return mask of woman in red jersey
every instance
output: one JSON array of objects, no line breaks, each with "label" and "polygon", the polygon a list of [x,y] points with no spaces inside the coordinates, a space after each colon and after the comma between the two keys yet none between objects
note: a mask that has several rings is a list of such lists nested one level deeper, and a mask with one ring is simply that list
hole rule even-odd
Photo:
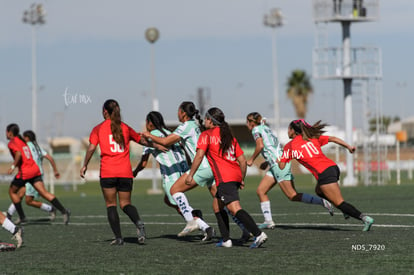
[{"label": "woman in red jersey", "polygon": [[100,168],[100,183],[107,209],[107,217],[115,238],[110,245],[123,245],[124,243],[121,232],[119,216],[117,210],[117,196],[119,200],[119,206],[123,211],[131,220],[137,228],[138,243],[143,244],[146,238],[144,224],[139,215],[136,207],[131,204],[131,196],[133,180],[133,175],[130,160],[129,142],[132,140],[143,145],[148,145],[145,139],[141,139],[141,136],[126,124],[121,121],[120,107],[117,101],[110,99],[104,103],[102,112],[105,120],[93,128],[89,140],[90,143],[86,153],[83,166],[80,171],[80,177],[84,177],[89,162],[98,145],[100,146],[101,155]]},{"label": "woman in red jersey", "polygon": [[363,221],[364,225],[363,231],[369,231],[374,221],[371,217],[363,214],[352,205],[344,201],[338,183],[340,172],[339,168],[334,161],[326,157],[322,151],[321,147],[329,142],[333,142],[346,148],[350,153],[354,153],[356,148],[348,144],[338,137],[322,135],[326,132],[322,129],[328,124],[324,124],[319,121],[312,125],[308,124],[305,120],[299,119],[291,122],[288,128],[288,135],[292,140],[285,145],[282,156],[279,161],[279,166],[282,170],[289,161],[295,159],[309,170],[313,174],[317,181],[315,192],[319,196],[328,200],[344,213],[345,218],[350,216]]},{"label": "woman in red jersey", "polygon": [[30,183],[42,197],[48,201],[63,214],[63,221],[66,226],[69,222],[70,216],[70,210],[65,208],[56,197],[56,196],[47,191],[44,185],[40,170],[38,166],[33,158],[30,150],[24,139],[23,139],[19,133],[19,128],[17,124],[8,124],[6,131],[6,135],[9,140],[8,147],[14,160],[8,171],[8,174],[12,174],[15,168],[18,168],[18,172],[11,184],[9,190],[9,194],[21,219],[24,219],[24,213],[21,204],[21,197],[18,192],[26,183]]},{"label": "woman in red jersey", "polygon": [[224,208],[226,206],[230,213],[243,223],[247,230],[255,236],[254,241],[249,248],[259,248],[267,239],[267,235],[258,228],[254,220],[245,210],[241,208],[238,190],[244,188],[244,180],[246,173],[247,163],[243,153],[237,141],[233,136],[229,126],[225,120],[224,113],[218,108],[210,108],[207,112],[205,118],[205,125],[208,130],[201,133],[197,143],[197,150],[189,173],[186,179],[186,184],[191,184],[193,177],[197,170],[204,156],[206,155],[213,172],[217,188],[216,196],[213,201],[213,209],[215,213],[220,231],[223,239],[216,245],[220,247],[231,247],[232,243],[229,232],[229,221],[228,216]]}]

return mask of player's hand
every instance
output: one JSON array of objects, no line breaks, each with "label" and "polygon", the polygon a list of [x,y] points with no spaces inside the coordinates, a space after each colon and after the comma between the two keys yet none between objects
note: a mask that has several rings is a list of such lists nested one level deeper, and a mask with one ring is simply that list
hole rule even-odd
[{"label": "player's hand", "polygon": [[249,159],[247,162],[247,166],[251,167],[253,164],[253,160]]},{"label": "player's hand", "polygon": [[243,190],[245,186],[245,185],[244,181],[241,181],[241,183],[239,187],[242,191]]},{"label": "player's hand", "polygon": [[54,171],[55,178],[58,179],[60,178],[60,173],[58,171]]},{"label": "player's hand", "polygon": [[150,132],[146,131],[144,132],[142,132],[141,135],[147,139],[150,138],[151,135]]},{"label": "player's hand", "polygon": [[355,152],[356,151],[356,147],[354,146],[350,146],[348,149],[351,154]]},{"label": "player's hand", "polygon": [[193,180],[193,177],[191,175],[187,175],[185,182],[186,185],[190,185]]},{"label": "player's hand", "polygon": [[85,174],[87,170],[87,167],[85,166],[83,166],[80,171],[80,177],[83,178],[85,177]]}]

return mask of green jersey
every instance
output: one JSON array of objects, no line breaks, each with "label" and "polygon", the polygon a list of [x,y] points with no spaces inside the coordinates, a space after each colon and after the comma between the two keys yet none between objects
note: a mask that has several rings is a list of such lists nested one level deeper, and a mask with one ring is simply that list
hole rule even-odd
[{"label": "green jersey", "polygon": [[44,149],[39,147],[37,149],[36,146],[30,141],[28,141],[27,144],[31,152],[32,156],[34,160],[38,166],[42,175],[43,175],[42,159],[47,155],[47,153]]},{"label": "green jersey", "polygon": [[[191,159],[191,161],[193,161],[196,153],[197,142],[199,137],[201,133],[201,131],[197,123],[192,119],[187,121],[186,121],[177,127],[173,133],[181,137],[182,142],[187,153]],[[204,157],[201,164],[200,163],[200,168],[209,168],[208,160]]]},{"label": "green jersey", "polygon": [[255,140],[259,139],[257,138],[262,138],[264,146],[264,147],[261,153],[265,159],[265,160],[269,162],[270,166],[276,165],[277,164],[276,160],[281,156],[282,152],[281,146],[277,138],[272,132],[270,128],[266,125],[262,124],[264,125],[259,125],[254,127],[252,130],[252,134]]},{"label": "green jersey", "polygon": [[[155,148],[149,147],[144,147],[143,154],[152,154],[159,164],[160,166],[160,171],[163,177],[164,181],[171,181],[175,182],[181,175],[186,172],[189,168],[186,161],[185,156],[178,143],[171,146],[167,152],[164,152]],[[152,130],[151,134],[158,137],[166,137],[161,131],[157,130]],[[164,128],[164,130],[168,134],[172,133]]]}]

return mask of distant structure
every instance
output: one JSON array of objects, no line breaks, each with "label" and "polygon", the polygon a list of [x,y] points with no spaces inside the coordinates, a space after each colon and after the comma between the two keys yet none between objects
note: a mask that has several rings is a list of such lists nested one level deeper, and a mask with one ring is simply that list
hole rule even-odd
[{"label": "distant structure", "polygon": [[[352,105],[352,89],[359,91],[362,98],[364,127],[363,144],[364,158],[362,171],[364,185],[372,184],[372,170],[377,170],[377,183],[382,185],[384,178],[381,173],[381,165],[385,160],[384,156],[386,151],[380,148],[380,143],[376,141],[376,159],[373,160],[372,144],[369,143],[369,133],[368,121],[374,113],[377,123],[377,131],[376,136],[378,141],[381,112],[381,81],[382,77],[381,50],[376,47],[351,47],[351,35],[350,31],[351,23],[358,23],[374,21],[379,18],[379,0],[313,0],[313,15],[317,32],[316,44],[313,54],[313,75],[316,79],[335,80],[342,80],[344,89],[345,131],[345,140],[350,143],[354,142],[353,134]],[[342,28],[342,47],[334,47],[328,46],[327,31],[327,23],[340,23]],[[346,176],[343,183],[344,186],[354,186],[358,183],[354,173],[355,168],[353,155],[347,153],[346,162]],[[374,162],[378,167],[372,169]],[[373,105],[375,110],[371,109]]]}]

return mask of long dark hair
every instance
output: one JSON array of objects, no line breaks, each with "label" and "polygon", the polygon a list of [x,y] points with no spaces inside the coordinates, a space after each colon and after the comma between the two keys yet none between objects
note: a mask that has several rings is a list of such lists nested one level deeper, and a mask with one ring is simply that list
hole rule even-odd
[{"label": "long dark hair", "polygon": [[185,101],[180,104],[179,109],[181,109],[189,118],[193,119],[194,117],[195,116],[199,124],[200,129],[203,131],[205,130],[205,126],[203,125],[203,121],[200,115],[199,111],[196,107],[194,103],[189,101]]},{"label": "long dark hair", "polygon": [[10,132],[14,135],[13,136],[17,137],[25,143],[26,143],[22,136],[20,134],[20,130],[18,125],[14,123],[9,124],[6,128],[6,131],[9,132]]},{"label": "long dark hair", "polygon": [[103,106],[103,109],[107,111],[110,116],[111,122],[111,130],[113,137],[113,138],[117,143],[123,147],[125,146],[125,142],[124,137],[122,130],[121,125],[122,120],[121,119],[120,108],[118,102],[112,99],[106,100]]},{"label": "long dark hair", "polygon": [[165,137],[168,136],[167,132],[165,131],[166,129],[169,130],[166,126],[162,115],[160,112],[155,111],[150,111],[146,117],[146,121],[148,122],[151,122],[154,126],[154,127],[163,133]]},{"label": "long dark hair", "polygon": [[231,130],[229,125],[228,124],[225,120],[225,116],[223,112],[218,108],[217,107],[213,107],[208,110],[206,114],[207,118],[211,119],[212,123],[220,128],[220,151],[223,156],[232,145],[234,137]]},{"label": "long dark hair", "polygon": [[317,121],[313,126],[308,123],[303,119],[293,120],[289,125],[289,127],[294,130],[296,134],[298,134],[302,135],[303,139],[308,140],[312,138],[318,138],[327,131],[322,129],[328,125],[329,124],[322,123],[321,120]]},{"label": "long dark hair", "polygon": [[23,137],[27,137],[33,144],[35,147],[35,149],[39,157],[42,158],[42,151],[40,147],[37,142],[35,133],[33,131],[29,130],[28,130],[24,132],[23,133]]}]

